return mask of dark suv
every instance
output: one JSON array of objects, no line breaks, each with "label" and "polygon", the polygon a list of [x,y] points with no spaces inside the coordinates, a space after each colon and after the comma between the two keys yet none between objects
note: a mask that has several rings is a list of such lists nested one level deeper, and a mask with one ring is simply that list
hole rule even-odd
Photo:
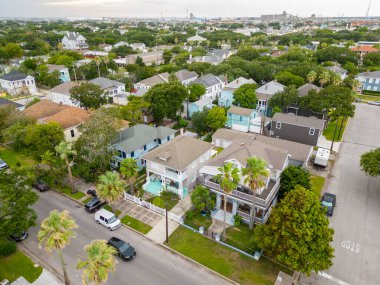
[{"label": "dark suv", "polygon": [[334,208],[336,205],[336,195],[329,193],[325,193],[322,198],[321,203],[326,209],[326,213],[328,216],[332,216],[333,214]]},{"label": "dark suv", "polygon": [[49,188],[50,188],[48,184],[41,180],[38,181],[32,184],[32,186],[41,192],[43,192],[49,190]]},{"label": "dark suv", "polygon": [[101,201],[99,198],[95,197],[96,198],[93,198],[88,202],[85,204],[85,210],[90,213],[96,212],[98,210],[103,207],[106,203]]},{"label": "dark suv", "polygon": [[128,243],[118,238],[114,237],[113,237],[111,238],[110,238],[107,244],[115,248],[117,252],[117,255],[124,261],[126,261],[134,259],[136,255],[136,252],[134,248]]}]

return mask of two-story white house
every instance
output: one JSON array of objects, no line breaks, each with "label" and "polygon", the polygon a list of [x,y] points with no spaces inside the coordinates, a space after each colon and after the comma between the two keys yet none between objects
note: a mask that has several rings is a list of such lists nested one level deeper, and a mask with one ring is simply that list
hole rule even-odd
[{"label": "two-story white house", "polygon": [[70,50],[81,50],[86,49],[89,47],[86,41],[86,38],[79,33],[75,32],[67,32],[64,36],[62,40],[63,49]]},{"label": "two-story white house", "polygon": [[99,77],[92,80],[90,80],[90,82],[99,86],[104,92],[104,94],[110,97],[114,97],[115,95],[119,95],[124,93],[125,91],[125,84],[117,81],[102,77]]},{"label": "two-story white house", "polygon": [[71,94],[70,90],[74,87],[79,85],[75,82],[71,81],[67,82],[66,82],[59,84],[61,85],[56,86],[48,91],[47,98],[51,101],[58,104],[66,105],[75,107],[79,107],[81,105],[77,102],[72,100],[71,98]]},{"label": "two-story white house", "polygon": [[182,198],[186,197],[190,191],[196,184],[197,179],[199,176],[199,169],[206,164],[212,155],[212,144],[186,136],[180,135],[169,142],[151,151],[142,157],[146,162],[146,168],[147,178],[146,182],[143,186],[143,189],[155,195],[159,195],[160,191],[165,188],[177,194]]},{"label": "two-story white house", "polygon": [[218,77],[212,74],[207,74],[203,76],[202,76],[191,82],[191,84],[195,84],[195,83],[203,85],[206,88],[206,92],[201,98],[209,97],[213,100],[220,97],[221,93],[221,91],[227,83]]},{"label": "two-story white house", "polygon": [[11,71],[11,72],[0,77],[0,85],[3,90],[8,93],[12,95],[16,95],[20,94],[24,92],[28,92],[32,95],[38,94],[34,76],[29,75],[25,74],[18,71]]}]

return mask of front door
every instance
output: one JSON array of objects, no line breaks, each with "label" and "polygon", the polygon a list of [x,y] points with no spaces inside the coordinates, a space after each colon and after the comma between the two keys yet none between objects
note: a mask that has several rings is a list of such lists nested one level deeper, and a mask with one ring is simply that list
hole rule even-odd
[{"label": "front door", "polygon": [[[232,213],[232,209],[233,207],[232,203],[228,201],[228,200],[227,198],[226,210],[228,213]],[[221,209],[224,210],[224,198],[226,197],[222,196],[222,198]]]}]

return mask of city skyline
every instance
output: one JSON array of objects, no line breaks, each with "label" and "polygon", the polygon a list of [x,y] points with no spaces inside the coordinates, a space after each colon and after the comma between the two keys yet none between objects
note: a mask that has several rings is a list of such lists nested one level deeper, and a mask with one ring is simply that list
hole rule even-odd
[{"label": "city skyline", "polygon": [[[347,17],[365,17],[367,12],[369,1],[361,2],[350,0],[344,1],[344,8],[341,1],[330,1],[326,0],[314,1],[298,1],[286,2],[279,0],[260,0],[256,1],[242,0],[233,1],[233,9],[228,5],[225,4],[221,5],[219,1],[213,0],[208,1],[194,0],[177,1],[171,0],[145,0],[141,1],[137,0],[15,0],[11,2],[8,0],[0,0],[0,3],[4,3],[0,12],[0,17],[126,17],[130,18],[137,17],[173,17],[184,18],[191,12],[197,17],[257,17],[263,14],[279,14],[286,10],[289,14],[305,17],[315,14],[319,16],[328,17],[344,16]],[[380,16],[380,14],[374,14],[380,10],[380,1],[371,2],[371,7],[369,12],[369,16]]]}]

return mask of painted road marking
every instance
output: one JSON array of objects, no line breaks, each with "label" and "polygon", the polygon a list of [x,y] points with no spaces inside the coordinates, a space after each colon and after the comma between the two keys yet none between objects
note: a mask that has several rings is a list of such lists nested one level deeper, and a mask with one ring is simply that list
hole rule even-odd
[{"label": "painted road marking", "polygon": [[324,272],[318,272],[318,276],[319,275],[335,282],[341,285],[350,285],[350,284],[341,280],[340,280],[337,278]]},{"label": "painted road marking", "polygon": [[354,242],[349,240],[346,240],[342,241],[341,245],[342,247],[357,253],[359,253],[360,249],[360,244]]}]

